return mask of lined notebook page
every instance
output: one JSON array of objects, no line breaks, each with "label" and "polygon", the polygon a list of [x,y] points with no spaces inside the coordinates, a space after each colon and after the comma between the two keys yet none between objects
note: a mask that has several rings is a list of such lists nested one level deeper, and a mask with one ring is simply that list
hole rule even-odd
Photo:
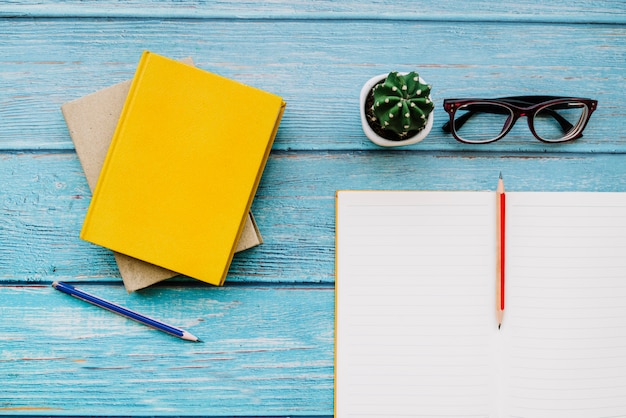
[{"label": "lined notebook page", "polygon": [[626,417],[626,193],[508,193],[507,198],[507,254],[508,264],[506,308],[502,331],[508,347],[508,410],[511,417]]},{"label": "lined notebook page", "polygon": [[488,417],[493,410],[492,341],[497,328],[495,320],[495,194],[491,192],[347,192],[337,193],[336,346],[336,417]]}]

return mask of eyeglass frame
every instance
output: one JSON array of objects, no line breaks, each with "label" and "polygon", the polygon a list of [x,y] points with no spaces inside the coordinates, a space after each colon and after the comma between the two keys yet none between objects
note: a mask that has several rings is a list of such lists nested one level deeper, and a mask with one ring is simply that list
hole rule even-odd
[{"label": "eyeglass frame", "polygon": [[[507,135],[520,117],[526,116],[529,129],[535,138],[545,143],[562,143],[571,141],[583,137],[582,133],[589,121],[591,114],[597,109],[597,100],[586,98],[558,96],[513,96],[493,99],[468,98],[454,99],[444,99],[443,105],[444,109],[450,116],[450,120],[442,126],[443,132],[451,133],[455,139],[463,143],[472,144],[485,144],[497,141]],[[472,103],[479,104],[494,104],[506,108],[510,113],[509,120],[507,120],[500,134],[491,139],[483,141],[469,141],[460,137],[454,128],[460,119],[461,126],[474,114],[469,111],[455,121],[454,117],[458,108]],[[538,135],[534,127],[534,118],[537,113],[545,108],[556,104],[570,102],[580,102],[586,106],[584,121],[580,122],[576,133],[571,136],[565,135],[562,140],[546,140]],[[561,126],[564,131],[568,132],[575,127],[555,111],[553,116]]]}]

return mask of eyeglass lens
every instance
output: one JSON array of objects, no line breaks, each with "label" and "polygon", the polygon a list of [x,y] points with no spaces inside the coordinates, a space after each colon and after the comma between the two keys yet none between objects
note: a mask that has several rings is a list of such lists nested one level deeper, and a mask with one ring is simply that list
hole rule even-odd
[{"label": "eyeglass lens", "polygon": [[536,134],[542,139],[546,141],[561,141],[569,139],[579,132],[586,117],[587,112],[587,108],[585,104],[578,102],[569,102],[567,103],[560,103],[547,106],[539,109],[534,116],[533,123]]},{"label": "eyeglass lens", "polygon": [[471,103],[458,107],[455,114],[454,129],[457,135],[463,140],[469,142],[489,142],[494,140],[500,136],[507,128],[513,116],[512,112],[509,108],[502,105],[491,103]]},{"label": "eyeglass lens", "polygon": [[[513,111],[506,106],[497,103],[477,102],[463,105],[456,109],[454,124],[454,129],[458,137],[463,141],[475,143],[489,142],[500,138],[509,128],[514,116]],[[536,135],[543,140],[549,142],[556,142],[565,141],[577,135],[582,129],[588,113],[588,107],[583,102],[565,102],[548,105],[538,109],[533,118],[532,122]]]}]

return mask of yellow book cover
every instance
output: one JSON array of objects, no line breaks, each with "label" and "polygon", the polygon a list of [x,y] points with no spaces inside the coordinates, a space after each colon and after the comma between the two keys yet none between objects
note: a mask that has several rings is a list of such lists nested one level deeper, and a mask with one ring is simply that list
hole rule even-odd
[{"label": "yellow book cover", "polygon": [[81,231],[81,239],[215,285],[223,284],[285,107],[284,101],[278,96],[147,51],[141,57],[109,149]]}]

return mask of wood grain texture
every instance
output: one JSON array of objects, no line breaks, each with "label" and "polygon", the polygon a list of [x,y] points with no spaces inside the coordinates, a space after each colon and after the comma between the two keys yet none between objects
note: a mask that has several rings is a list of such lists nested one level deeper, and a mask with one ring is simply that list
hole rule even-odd
[{"label": "wood grain texture", "polygon": [[287,0],[261,1],[250,0],[231,2],[226,1],[208,2],[201,0],[185,1],[183,6],[179,0],[132,0],[128,1],[112,0],[105,1],[93,0],[62,0],[42,2],[32,1],[7,1],[0,10],[0,16],[21,17],[138,17],[280,19],[362,19],[395,20],[518,21],[583,22],[623,22],[626,15],[626,6],[621,0],[580,0],[541,2],[530,0],[511,1],[469,0],[461,2],[453,0],[424,0],[417,2],[409,0],[393,1],[387,0],[372,2],[321,0],[313,2],[302,0],[291,1]]},{"label": "wood grain texture", "polygon": [[[626,191],[626,3],[621,0],[519,1],[466,0],[382,1],[369,2],[322,0],[225,1],[131,0],[31,0],[0,3],[0,414],[81,415],[329,416],[333,414],[333,381],[335,190],[346,189],[494,190],[500,170],[505,177],[507,190]],[[182,277],[131,295],[124,292],[111,252],[79,240],[78,234],[91,196],[60,111],[61,104],[131,77],[143,48],[175,58],[190,56],[202,68],[284,96],[288,106],[252,209],[266,243],[235,256],[224,288],[209,287]],[[439,130],[446,118],[441,106],[443,98],[469,96],[493,97],[520,94],[556,94],[586,96],[600,101],[582,140],[551,147],[533,139],[523,121],[505,139],[487,146],[462,145]],[[401,150],[384,150],[370,143],[361,132],[357,97],[362,84],[372,76],[392,70],[418,70],[434,87],[436,127],[424,142]],[[184,328],[206,340],[204,344],[186,343],[60,294],[48,285],[54,280],[73,281],[89,291]]]},{"label": "wood grain texture", "polygon": [[275,287],[184,288],[160,287],[128,296],[122,286],[82,286],[85,290],[186,329],[201,337],[205,343],[191,343],[177,339],[105,311],[47,287],[0,287],[0,303],[3,319],[0,323],[0,376],[3,376],[0,394],[0,415],[16,413],[104,415],[217,415],[332,414],[333,394],[333,320],[334,293],[332,287],[303,288]]},{"label": "wood grain texture", "polygon": [[[120,81],[131,78],[142,50],[147,49],[176,58],[191,56],[199,67],[281,95],[288,104],[274,147],[282,150],[377,149],[361,132],[357,97],[362,86],[371,76],[394,70],[417,69],[432,86],[435,105],[435,128],[425,141],[411,147],[417,150],[461,151],[470,150],[553,152],[623,152],[626,148],[626,135],[621,124],[626,115],[626,47],[626,27],[613,25],[528,24],[493,22],[424,22],[363,20],[329,21],[310,20],[300,21],[87,19],[0,19],[0,122],[0,147],[9,150],[38,149],[73,150],[59,107],[64,103]],[[459,143],[439,129],[448,118],[442,108],[443,99],[449,97],[494,97],[526,94],[561,94],[596,98],[600,102],[582,139],[566,146],[544,144],[532,138],[523,119],[505,141],[478,147]],[[428,46],[425,50],[398,41],[398,34]]]},{"label": "wood grain texture", "polygon": [[[505,175],[508,190],[557,190],[626,191],[626,166],[622,155],[569,155],[565,158],[557,154],[498,155],[497,159],[488,153],[460,153],[454,154],[393,151],[372,152],[275,152],[271,155],[252,209],[264,239],[264,245],[236,254],[226,282],[273,283],[332,283],[334,279],[334,194],[338,189],[429,189],[494,190],[500,170]],[[110,251],[79,240],[78,235],[91,196],[75,154],[9,154],[0,157],[0,184],[11,185],[0,190],[0,282],[11,283],[48,283],[54,280],[120,280],[114,260]]]}]

